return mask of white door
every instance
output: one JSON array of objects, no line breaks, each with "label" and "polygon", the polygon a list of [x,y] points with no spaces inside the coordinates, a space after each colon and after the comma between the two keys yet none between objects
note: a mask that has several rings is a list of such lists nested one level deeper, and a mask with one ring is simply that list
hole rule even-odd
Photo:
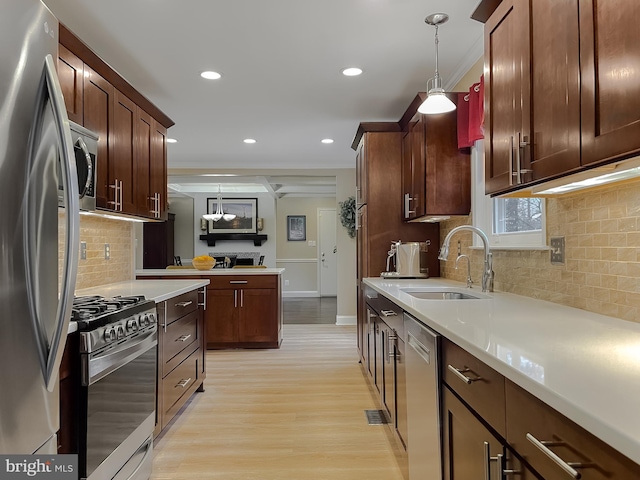
[{"label": "white door", "polygon": [[319,243],[318,248],[319,280],[320,296],[337,296],[337,267],[336,226],[337,218],[335,209],[318,209],[318,233]]}]

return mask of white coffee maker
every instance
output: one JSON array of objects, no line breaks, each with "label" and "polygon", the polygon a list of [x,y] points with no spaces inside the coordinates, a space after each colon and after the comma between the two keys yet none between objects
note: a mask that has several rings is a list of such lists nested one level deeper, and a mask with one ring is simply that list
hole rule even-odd
[{"label": "white coffee maker", "polygon": [[[428,261],[427,254],[430,241],[420,242],[410,242],[404,243],[398,241],[391,243],[391,249],[389,250],[386,265],[386,272],[382,272],[381,277],[386,278],[428,278]],[[390,262],[393,258],[394,266],[394,270],[390,270]]]}]

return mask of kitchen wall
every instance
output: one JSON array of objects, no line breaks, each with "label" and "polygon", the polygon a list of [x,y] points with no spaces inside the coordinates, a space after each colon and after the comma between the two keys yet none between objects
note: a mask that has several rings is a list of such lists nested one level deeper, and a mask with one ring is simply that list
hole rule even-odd
[{"label": "kitchen wall", "polygon": [[[640,181],[634,181],[546,200],[547,224],[547,236],[565,236],[566,260],[565,265],[551,265],[549,250],[493,250],[493,266],[495,274],[495,290],[503,291],[549,301],[631,321],[640,322]],[[469,250],[472,241],[470,232],[460,232],[452,240],[450,260],[441,264],[441,276],[461,281],[466,280],[466,264],[456,271],[454,265],[456,244],[460,239],[463,253],[470,255],[472,262],[472,277],[475,283],[474,288],[480,289],[483,258],[482,250]],[[471,223],[471,217],[458,217],[441,224],[441,242],[454,226]]]},{"label": "kitchen wall", "polygon": [[[277,200],[277,213],[276,224],[277,234],[276,267],[285,268],[283,275],[283,290],[286,294],[298,296],[318,296],[318,263],[317,258],[318,224],[317,212],[318,208],[336,209],[336,197],[327,198],[319,197],[285,197]],[[306,215],[306,241],[287,241],[287,219],[288,215]],[[315,242],[315,245],[309,245],[309,242]]]},{"label": "kitchen wall", "polygon": [[[357,279],[356,264],[356,238],[350,238],[346,229],[340,224],[337,230],[338,275],[337,286],[337,324],[356,324]],[[336,204],[346,200],[351,196],[355,196],[355,186],[356,182],[355,168],[338,171],[336,189]]]},{"label": "kitchen wall", "polygon": [[[133,223],[105,218],[81,215],[80,220],[80,241],[87,243],[87,259],[79,261],[76,289],[86,288],[111,283],[129,280],[133,279]],[[104,255],[104,246],[106,242],[110,245],[110,260],[105,260]],[[64,238],[60,238],[59,265],[62,264]],[[59,230],[62,237],[64,230],[63,217],[59,215]]]}]

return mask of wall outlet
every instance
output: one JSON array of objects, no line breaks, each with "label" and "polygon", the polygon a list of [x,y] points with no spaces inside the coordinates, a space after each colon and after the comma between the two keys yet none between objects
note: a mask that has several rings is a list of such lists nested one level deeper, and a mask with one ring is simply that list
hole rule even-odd
[{"label": "wall outlet", "polygon": [[551,251],[550,256],[551,264],[557,265],[565,263],[565,237],[550,237],[550,243]]},{"label": "wall outlet", "polygon": [[287,279],[285,280],[284,281],[284,286],[287,287],[289,286],[289,280]]},{"label": "wall outlet", "polygon": [[80,242],[80,259],[82,260],[86,260],[87,258],[87,247],[86,242]]},{"label": "wall outlet", "polygon": [[104,256],[105,260],[110,260],[110,244],[105,243],[104,246]]},{"label": "wall outlet", "polygon": [[317,246],[316,245],[316,241],[312,240],[309,240],[308,242],[308,246],[313,247]]}]

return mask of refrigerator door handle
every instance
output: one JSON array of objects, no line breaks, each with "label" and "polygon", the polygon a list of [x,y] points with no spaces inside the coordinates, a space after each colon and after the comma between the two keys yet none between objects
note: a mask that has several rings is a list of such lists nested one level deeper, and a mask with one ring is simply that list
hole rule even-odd
[{"label": "refrigerator door handle", "polygon": [[[59,164],[64,192],[66,213],[65,246],[61,286],[55,315],[56,319],[50,341],[45,326],[40,319],[36,304],[40,294],[39,275],[34,264],[33,254],[27,255],[27,287],[40,360],[47,391],[53,391],[57,383],[57,377],[65,346],[70,320],[77,274],[79,250],[79,191],[74,149],[66,110],[52,55],[48,54],[45,58],[44,72],[40,84],[36,112],[32,126],[30,145],[30,161],[33,162],[36,154],[34,146],[38,139],[33,138],[39,133],[48,97],[52,108],[53,121],[58,139]],[[26,215],[43,215],[44,205],[37,205],[27,210]],[[25,236],[26,242],[39,232],[27,231]],[[32,219],[24,218],[24,224],[28,230],[33,223]],[[40,312],[45,315],[50,312]],[[24,249],[29,252],[29,248]]]}]

